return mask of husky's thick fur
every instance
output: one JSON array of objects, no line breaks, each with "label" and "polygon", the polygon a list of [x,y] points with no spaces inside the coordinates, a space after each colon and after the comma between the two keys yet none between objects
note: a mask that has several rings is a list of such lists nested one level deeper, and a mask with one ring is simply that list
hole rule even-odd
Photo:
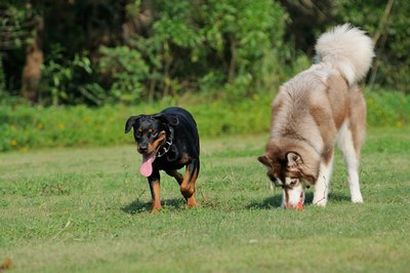
[{"label": "husky's thick fur", "polygon": [[352,203],[363,203],[363,198],[360,189],[358,172],[359,164],[360,150],[365,138],[366,106],[363,95],[357,84],[366,74],[370,67],[374,53],[372,40],[362,31],[347,24],[343,24],[320,36],[315,47],[319,61],[281,86],[277,96],[272,103],[272,116],[271,135],[266,147],[266,153],[257,159],[267,167],[267,174],[274,184],[283,187],[283,199],[282,206],[288,208],[299,208],[304,201],[304,188],[313,184],[315,188],[313,203],[320,206],[325,206],[327,202],[334,150],[336,142],[343,152],[348,174],[348,180]]}]

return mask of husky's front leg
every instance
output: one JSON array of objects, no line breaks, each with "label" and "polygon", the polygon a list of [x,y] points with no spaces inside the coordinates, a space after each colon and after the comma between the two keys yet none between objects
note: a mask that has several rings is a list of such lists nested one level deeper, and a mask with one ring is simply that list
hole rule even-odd
[{"label": "husky's front leg", "polygon": [[315,185],[315,190],[314,194],[313,203],[315,205],[324,207],[326,205],[330,188],[330,179],[332,174],[333,164],[333,152],[332,152],[329,159],[327,160],[322,160],[320,164],[320,166],[319,175]]}]

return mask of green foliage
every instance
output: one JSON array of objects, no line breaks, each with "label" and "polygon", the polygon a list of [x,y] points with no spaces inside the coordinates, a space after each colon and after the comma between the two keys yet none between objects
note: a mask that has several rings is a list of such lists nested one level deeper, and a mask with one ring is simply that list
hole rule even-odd
[{"label": "green foliage", "polygon": [[[25,59],[25,45],[34,35],[36,22],[44,22],[44,32],[38,33],[38,43],[46,59],[43,68],[40,101],[42,105],[78,104],[99,105],[116,103],[133,104],[160,99],[167,96],[179,97],[188,94],[199,94],[214,98],[237,99],[258,94],[258,90],[275,90],[279,84],[310,64],[314,41],[321,32],[330,27],[347,21],[369,32],[376,42],[376,57],[367,80],[370,86],[409,92],[410,59],[407,51],[410,45],[410,39],[408,34],[410,5],[405,1],[352,1],[346,0],[315,2],[308,6],[299,1],[245,0],[171,1],[167,0],[97,1],[36,1],[27,6],[20,1],[7,0],[1,5],[4,15],[0,19],[0,32],[5,34],[0,37],[0,49],[7,49],[2,51],[6,82],[5,92],[11,96],[19,95],[21,72]],[[64,23],[58,18],[65,18]]]},{"label": "green foliage", "polygon": [[210,1],[205,5],[192,1],[155,1],[155,9],[158,13],[158,19],[153,22],[149,37],[135,36],[128,41],[131,46],[140,52],[149,68],[145,89],[147,95],[151,98],[158,94],[162,96],[175,95],[183,91],[192,91],[192,88],[204,91],[214,90],[226,84],[226,94],[235,96],[242,95],[266,85],[267,76],[279,71],[278,66],[273,64],[278,64],[277,55],[272,53],[280,50],[286,15],[282,8],[275,2],[266,0],[258,1],[242,0],[238,1]]},{"label": "green foliage", "polygon": [[408,17],[410,13],[410,2],[399,0],[393,1],[391,10],[386,9],[389,1],[378,0],[374,1],[354,1],[354,5],[351,0],[338,0],[336,6],[335,10],[341,22],[350,22],[354,25],[359,26],[368,32],[376,40],[376,58],[374,59],[373,66],[369,74],[369,80],[371,84],[388,87],[397,90],[408,93],[410,92],[410,54],[408,53],[410,46],[410,21]]},{"label": "green foliage", "polygon": [[[206,4],[193,1],[154,1],[151,8],[155,13],[150,24],[146,28],[147,35],[131,31],[123,41],[113,41],[107,45],[101,44],[95,53],[80,48],[76,39],[76,51],[63,45],[61,34],[45,36],[49,43],[45,50],[46,61],[43,69],[41,99],[42,105],[79,104],[83,103],[97,105],[108,103],[116,103],[135,104],[147,99],[157,99],[162,97],[179,95],[183,93],[202,90],[204,93],[219,89],[225,89],[224,96],[237,97],[254,93],[261,88],[277,85],[277,80],[282,74],[277,56],[283,44],[282,40],[285,24],[286,16],[280,5],[271,0],[253,1],[248,0],[210,1]],[[143,10],[140,0],[126,4],[126,22],[134,22]],[[74,10],[58,11],[64,14],[68,13],[75,16],[89,5],[76,5]],[[99,9],[105,10],[106,6],[98,4]],[[73,26],[73,32],[79,32]]]},{"label": "green foliage", "polygon": [[368,124],[372,125],[383,126],[387,126],[402,127],[406,125],[410,124],[410,96],[396,91],[381,92],[381,91],[368,90],[368,94],[366,94],[368,111]]},{"label": "green foliage", "polygon": [[[83,106],[69,107],[52,107],[46,108],[42,107],[14,106],[0,106],[0,151],[17,150],[24,150],[40,147],[71,146],[84,145],[108,145],[119,144],[133,141],[131,136],[124,136],[124,122],[130,115],[155,113],[171,105],[179,105],[186,108],[192,112],[197,121],[201,137],[215,137],[223,135],[254,134],[268,131],[270,125],[271,101],[274,95],[258,94],[244,100],[233,101],[229,99],[181,103],[171,100],[163,100],[152,104],[142,103],[134,107],[108,105],[94,109]],[[375,92],[371,90],[366,95],[368,106],[368,125],[373,126],[403,127],[410,125],[410,97],[402,94],[395,94],[391,92]]]},{"label": "green foliage", "polygon": [[18,1],[3,1],[5,2],[0,4],[1,15],[0,18],[0,29],[1,33],[0,38],[0,48],[5,49],[13,49],[22,47],[25,44],[26,40],[31,38],[27,25],[29,22],[30,16],[32,12],[30,5],[26,5],[22,2]]},{"label": "green foliage", "polygon": [[[54,45],[53,49],[47,59],[45,64],[43,65],[42,74],[41,102],[44,104],[56,106],[62,104],[77,104],[85,102],[92,102],[97,105],[102,96],[96,87],[97,83],[88,83],[92,77],[93,70],[90,60],[85,52],[81,54],[76,54],[73,59],[66,58],[60,45]],[[90,86],[95,88],[90,90]],[[92,91],[97,90],[97,92]]]},{"label": "green foliage", "polygon": [[141,97],[143,85],[142,81],[147,78],[148,72],[148,67],[141,57],[141,54],[137,51],[124,46],[120,46],[115,48],[101,47],[100,51],[102,55],[99,64],[99,72],[106,78],[111,78],[112,82],[108,93],[107,94],[108,99],[112,102],[131,103],[139,101]]},{"label": "green foliage", "polygon": [[[104,106],[97,109],[91,109],[84,106],[69,107],[65,108],[53,107],[48,108],[20,106],[16,108],[7,106],[0,107],[0,151],[5,151],[13,149],[24,150],[35,147],[73,146],[78,145],[112,145],[132,141],[131,137],[124,136],[124,123],[129,116],[144,113],[155,113],[172,104],[164,99],[162,102],[153,104],[141,104],[133,108],[122,106]],[[264,98],[263,107],[261,98],[234,105],[228,102],[220,102],[201,104],[188,107],[196,118],[201,136],[215,136],[238,133],[256,133],[266,130],[268,126],[269,100]],[[245,113],[255,104],[262,105],[250,115],[239,115],[234,113]]]},{"label": "green foliage", "polygon": [[[248,1],[210,1],[210,4],[202,6],[200,10],[201,11],[200,18],[204,18],[205,24],[203,31],[205,39],[211,50],[215,50],[224,70],[226,88],[228,95],[232,95],[241,96],[247,93],[254,92],[263,86],[266,86],[266,75],[271,75],[279,72],[278,59],[277,53],[281,49],[286,16],[280,5],[272,1]],[[205,79],[210,77],[207,76],[218,73],[208,69],[203,79],[203,83],[208,85]],[[203,53],[196,53],[208,59],[211,52],[209,49]],[[226,56],[226,52],[229,52],[229,56]]]}]

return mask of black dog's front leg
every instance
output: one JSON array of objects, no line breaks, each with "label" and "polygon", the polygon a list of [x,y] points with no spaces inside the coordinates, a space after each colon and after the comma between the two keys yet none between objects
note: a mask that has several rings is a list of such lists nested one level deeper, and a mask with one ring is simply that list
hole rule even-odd
[{"label": "black dog's front leg", "polygon": [[152,213],[158,212],[161,208],[160,193],[160,175],[158,170],[156,169],[154,169],[152,174],[148,178],[152,199],[152,203],[151,212]]},{"label": "black dog's front leg", "polygon": [[176,170],[167,170],[166,173],[171,176],[175,178],[180,186],[183,181],[183,176]]}]

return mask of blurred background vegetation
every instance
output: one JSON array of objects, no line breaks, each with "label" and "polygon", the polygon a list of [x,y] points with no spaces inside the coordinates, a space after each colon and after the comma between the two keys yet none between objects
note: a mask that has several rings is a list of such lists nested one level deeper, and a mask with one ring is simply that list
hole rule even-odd
[{"label": "blurred background vegetation", "polygon": [[[0,7],[0,150],[38,146],[73,145],[90,141],[85,132],[93,130],[107,135],[121,127],[124,118],[135,112],[156,111],[172,103],[187,106],[204,120],[209,116],[209,123],[202,123],[201,134],[208,135],[242,132],[246,133],[262,131],[268,127],[270,102],[278,85],[296,73],[308,67],[314,54],[313,48],[315,40],[320,33],[339,23],[350,22],[368,32],[375,42],[377,56],[366,79],[370,125],[402,126],[408,123],[409,110],[410,58],[410,2],[406,0],[379,0],[365,1],[343,0],[163,0],[40,0],[24,1],[2,0]],[[118,132],[112,136],[95,143],[115,142]],[[61,130],[65,131],[76,128],[66,136],[68,143],[63,143]],[[82,125],[85,134],[82,138],[75,134]],[[104,131],[91,126],[101,123]],[[215,117],[226,122],[218,125]],[[253,125],[245,125],[248,119],[252,119]]]}]

